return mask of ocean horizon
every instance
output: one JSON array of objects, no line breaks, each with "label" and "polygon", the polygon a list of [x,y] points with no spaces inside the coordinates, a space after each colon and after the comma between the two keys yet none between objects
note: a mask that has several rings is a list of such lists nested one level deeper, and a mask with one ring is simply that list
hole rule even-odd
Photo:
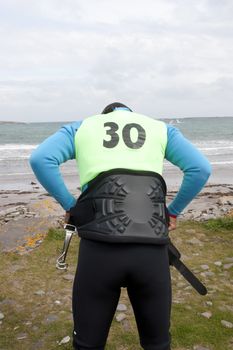
[{"label": "ocean horizon", "polygon": [[[46,138],[50,135],[59,130],[61,126],[72,123],[65,121],[59,122],[35,122],[31,123],[7,122],[0,122],[0,180],[4,179],[4,183],[10,182],[12,177],[17,176],[33,176],[28,160],[33,150]],[[170,124],[179,129],[209,160],[213,168],[218,167],[218,170],[222,171],[223,177],[226,172],[229,174],[233,169],[233,117],[202,117],[189,118],[191,117],[175,118],[159,118],[166,123]],[[62,174],[66,176],[77,174],[76,162],[73,160],[61,165]],[[168,170],[175,166],[165,160],[164,165],[164,171]]]}]

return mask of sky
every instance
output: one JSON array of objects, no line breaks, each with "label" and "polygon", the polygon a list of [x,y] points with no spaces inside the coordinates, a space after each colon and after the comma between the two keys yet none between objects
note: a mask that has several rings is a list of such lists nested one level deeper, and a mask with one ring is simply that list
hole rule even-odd
[{"label": "sky", "polygon": [[115,1],[105,0],[0,0],[0,121],[65,121],[78,120],[94,114],[99,114],[107,104],[117,101],[127,105],[136,112],[159,118],[228,116],[232,116],[233,76],[233,0],[119,0]]}]

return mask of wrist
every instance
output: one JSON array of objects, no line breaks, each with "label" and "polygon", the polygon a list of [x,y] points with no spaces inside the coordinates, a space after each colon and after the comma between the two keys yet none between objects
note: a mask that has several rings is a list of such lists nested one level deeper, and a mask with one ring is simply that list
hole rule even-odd
[{"label": "wrist", "polygon": [[178,216],[174,214],[170,214],[169,212],[169,217],[174,218],[176,219],[177,217]]}]

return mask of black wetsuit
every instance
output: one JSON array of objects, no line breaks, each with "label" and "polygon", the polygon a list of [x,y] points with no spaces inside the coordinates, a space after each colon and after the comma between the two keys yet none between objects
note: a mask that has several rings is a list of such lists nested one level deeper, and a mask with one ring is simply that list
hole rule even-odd
[{"label": "black wetsuit", "polygon": [[140,337],[140,342],[144,350],[170,350],[169,324],[170,320],[171,298],[171,289],[169,263],[167,249],[167,245],[134,244],[132,243],[126,244],[106,243],[88,240],[81,238],[78,265],[73,291],[74,337],[74,348],[80,350],[89,349],[96,350],[100,350],[104,349],[111,323],[119,300],[121,287],[126,287],[134,312]]}]

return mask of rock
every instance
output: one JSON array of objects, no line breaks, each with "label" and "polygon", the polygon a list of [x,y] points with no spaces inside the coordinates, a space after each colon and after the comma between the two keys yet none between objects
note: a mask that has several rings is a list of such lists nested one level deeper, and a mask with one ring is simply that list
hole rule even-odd
[{"label": "rock", "polygon": [[220,198],[219,199],[217,203],[221,205],[233,205],[233,196],[223,196]]},{"label": "rock", "polygon": [[61,301],[57,300],[54,302],[54,304],[59,305],[61,305]]},{"label": "rock", "polygon": [[209,268],[209,266],[207,265],[201,265],[200,267],[204,270],[208,270]]},{"label": "rock", "polygon": [[205,271],[207,272],[204,272],[206,277],[212,277],[216,274],[215,273],[210,271]]},{"label": "rock", "polygon": [[184,282],[178,282],[176,285],[177,288],[184,288],[186,285],[186,283]]},{"label": "rock", "polygon": [[195,234],[196,232],[196,230],[194,229],[187,229],[184,231],[188,234]]},{"label": "rock", "polygon": [[63,344],[68,344],[66,343],[70,342],[70,338],[71,337],[67,336],[65,337],[59,342],[58,343],[59,346]]},{"label": "rock", "polygon": [[119,311],[126,311],[127,310],[127,306],[124,304],[119,303],[116,310]]},{"label": "rock", "polygon": [[230,322],[225,320],[221,320],[221,324],[226,328],[230,328],[229,329],[233,328],[233,323]]},{"label": "rock", "polygon": [[127,316],[125,315],[127,314],[121,313],[120,313],[116,315],[116,318],[117,322],[120,322],[124,320],[124,318],[125,320]]},{"label": "rock", "polygon": [[203,277],[211,277],[215,275],[213,272],[209,271],[206,271],[199,274]]},{"label": "rock", "polygon": [[58,316],[53,314],[51,314],[47,316],[43,323],[45,324],[49,324],[58,320]]},{"label": "rock", "polygon": [[131,328],[130,323],[127,319],[124,319],[122,322],[122,324],[124,331],[129,332]]},{"label": "rock", "polygon": [[208,306],[212,306],[214,304],[210,301],[206,301],[206,305]]},{"label": "rock", "polygon": [[33,344],[33,348],[30,349],[36,350],[40,350],[44,348],[44,341],[45,340],[41,339],[39,340],[35,343]]},{"label": "rock", "polygon": [[222,262],[220,261],[215,261],[214,264],[215,265],[219,267],[222,266]]},{"label": "rock", "polygon": [[193,239],[187,241],[187,243],[194,245],[202,245],[202,242],[198,239],[194,237],[195,238],[191,238]]},{"label": "rock", "polygon": [[202,316],[208,319],[210,319],[212,317],[212,313],[208,311],[200,314],[202,315]]},{"label": "rock", "polygon": [[226,311],[231,311],[229,312],[233,313],[233,306],[227,305],[223,305],[225,306],[220,306],[217,308],[221,311],[225,312]]},{"label": "rock", "polygon": [[74,279],[74,275],[70,274],[67,274],[63,276],[63,280],[64,279],[68,281],[73,281]]},{"label": "rock", "polygon": [[3,320],[4,319],[4,315],[1,311],[0,313],[0,320]]},{"label": "rock", "polygon": [[233,263],[233,257],[228,257],[224,259],[224,261],[229,263]]},{"label": "rock", "polygon": [[204,347],[200,345],[195,345],[193,348],[193,350],[211,350],[208,348]]},{"label": "rock", "polygon": [[233,263],[228,263],[230,264],[225,264],[224,263],[223,268],[227,270],[232,268],[233,267]]},{"label": "rock", "polygon": [[21,333],[17,336],[17,340],[22,340],[27,338],[27,334],[25,333]]},{"label": "rock", "polygon": [[45,291],[41,290],[36,291],[34,294],[37,295],[42,296],[46,294]]}]

